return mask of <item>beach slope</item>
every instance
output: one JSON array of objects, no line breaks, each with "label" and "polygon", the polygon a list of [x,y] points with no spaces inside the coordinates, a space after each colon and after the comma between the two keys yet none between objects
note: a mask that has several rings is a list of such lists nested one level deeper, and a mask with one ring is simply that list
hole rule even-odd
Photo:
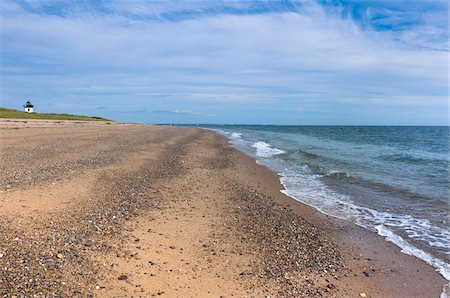
[{"label": "beach slope", "polygon": [[179,297],[287,297],[389,297],[438,297],[445,281],[431,267],[412,257],[401,254],[398,248],[385,242],[379,237],[348,223],[330,218],[281,194],[277,175],[256,164],[253,159],[230,147],[223,136],[201,129],[100,122],[28,121],[0,122],[1,156],[0,191],[0,294],[4,296],[32,295],[49,296],[144,297],[156,296]]}]

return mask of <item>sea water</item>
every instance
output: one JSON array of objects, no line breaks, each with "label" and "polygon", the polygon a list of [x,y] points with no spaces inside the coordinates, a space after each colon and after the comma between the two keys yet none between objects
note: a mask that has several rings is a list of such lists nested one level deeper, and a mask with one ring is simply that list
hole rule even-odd
[{"label": "sea water", "polygon": [[267,126],[212,125],[204,127],[219,132],[227,136],[235,147],[256,158],[257,162],[277,172],[284,187],[283,193],[297,200],[309,205],[326,214],[351,221],[377,233],[400,247],[404,253],[414,255],[437,269],[446,279],[450,280],[449,186],[449,127],[334,126]]}]

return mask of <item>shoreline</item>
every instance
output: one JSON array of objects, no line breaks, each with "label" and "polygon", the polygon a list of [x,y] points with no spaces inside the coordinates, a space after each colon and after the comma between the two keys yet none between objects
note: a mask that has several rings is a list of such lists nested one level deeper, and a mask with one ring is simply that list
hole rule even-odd
[{"label": "shoreline", "polygon": [[[192,128],[113,123],[109,125],[98,124],[42,122],[6,124],[0,121],[4,165],[0,210],[6,215],[1,221],[0,264],[9,268],[8,275],[1,275],[0,292],[4,295],[19,293],[90,294],[101,297],[162,295],[170,297],[193,296],[260,296],[264,295],[354,297],[363,293],[369,297],[439,297],[445,280],[432,267],[417,258],[403,254],[398,247],[372,232],[345,221],[330,217],[281,193],[282,187],[277,174],[256,163],[255,159],[231,147],[226,138],[214,132]],[[21,281],[25,278],[35,280],[26,287]],[[24,167],[22,161],[31,158],[28,164]]]},{"label": "shoreline", "polygon": [[[348,260],[354,274],[354,279],[342,283],[346,286],[364,292],[364,290],[371,289],[372,293],[376,292],[378,297],[386,297],[390,296],[403,297],[439,297],[448,282],[445,278],[438,273],[436,269],[417,257],[401,252],[401,248],[374,232],[346,220],[337,218],[323,213],[311,206],[283,193],[284,187],[280,180],[280,175],[265,166],[258,163],[256,159],[235,148],[241,154],[253,161],[260,172],[265,173],[266,179],[272,181],[269,188],[278,190],[274,192],[267,189],[277,202],[289,206],[294,212],[329,231],[337,241],[340,246],[350,258]],[[422,288],[435,287],[434,294]],[[365,272],[369,274],[371,280],[367,279]],[[361,284],[365,284],[365,288],[361,288]],[[436,287],[437,282],[440,286]],[[228,141],[226,137],[220,134]]]},{"label": "shoreline", "polygon": [[[419,248],[407,242],[397,234],[390,231],[389,225],[383,226],[379,221],[377,224],[372,222],[370,217],[368,223],[360,222],[348,219],[343,216],[335,215],[339,213],[325,205],[325,209],[322,208],[321,202],[308,203],[308,200],[312,202],[310,198],[304,200],[298,190],[289,186],[289,179],[293,179],[285,169],[290,166],[284,163],[276,158],[272,161],[271,157],[286,153],[284,150],[272,146],[257,138],[249,139],[247,135],[245,139],[242,136],[238,127],[236,130],[213,128],[204,128],[210,130],[226,137],[232,147],[244,153],[254,159],[256,159],[256,163],[263,166],[277,174],[280,185],[281,183],[280,191],[287,196],[300,203],[311,207],[320,213],[330,216],[339,220],[349,221],[362,228],[378,235],[387,241],[392,243],[399,247],[404,254],[411,255],[423,261],[432,267],[448,281],[450,281],[449,266],[445,254],[438,257],[432,253],[432,248],[425,247]],[[373,206],[359,207],[367,212],[379,210],[380,209],[373,210]],[[307,197],[315,192],[309,189],[309,193],[303,194]],[[358,213],[361,212],[357,207],[354,211]],[[336,210],[340,210],[340,206],[335,206]]]}]

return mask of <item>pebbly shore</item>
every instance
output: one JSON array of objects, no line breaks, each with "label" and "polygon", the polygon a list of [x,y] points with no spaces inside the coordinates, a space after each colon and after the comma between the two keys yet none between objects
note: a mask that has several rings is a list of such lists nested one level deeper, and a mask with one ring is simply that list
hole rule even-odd
[{"label": "pebbly shore", "polygon": [[[35,123],[11,128],[11,123],[0,128],[2,159],[0,175],[0,210],[3,215],[0,219],[0,294],[4,297],[150,297],[155,296],[178,297],[240,297],[244,296],[297,297],[378,297],[377,293],[394,293],[387,281],[385,285],[378,281],[392,279],[383,270],[351,248],[343,234],[353,229],[343,223],[330,220],[282,195],[276,175],[257,165],[252,159],[229,147],[224,138],[212,132],[197,129],[139,125]],[[435,285],[423,285],[423,292],[437,291]],[[412,291],[404,294],[420,293],[421,289],[411,287]]]}]

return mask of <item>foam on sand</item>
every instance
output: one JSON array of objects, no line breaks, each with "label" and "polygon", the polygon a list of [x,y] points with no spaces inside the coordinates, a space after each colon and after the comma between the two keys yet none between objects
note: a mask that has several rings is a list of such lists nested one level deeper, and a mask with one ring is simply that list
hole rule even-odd
[{"label": "foam on sand", "polygon": [[407,242],[401,237],[395,234],[383,225],[376,226],[378,234],[382,236],[387,240],[395,244],[401,248],[403,253],[414,256],[424,261],[433,267],[437,269],[440,274],[446,279],[450,281],[450,265],[432,256],[424,251],[417,248],[413,246]]}]

